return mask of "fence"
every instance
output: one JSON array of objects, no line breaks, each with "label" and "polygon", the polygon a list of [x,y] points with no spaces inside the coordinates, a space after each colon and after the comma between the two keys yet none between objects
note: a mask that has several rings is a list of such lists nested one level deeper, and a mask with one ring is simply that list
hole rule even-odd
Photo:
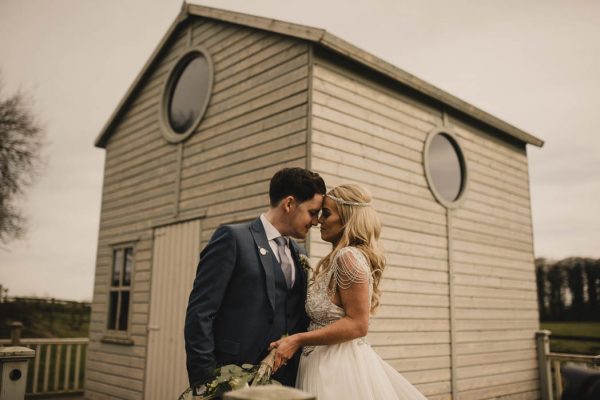
[{"label": "fence", "polygon": [[543,400],[552,400],[561,398],[563,391],[563,381],[561,373],[561,363],[569,362],[587,365],[589,368],[600,368],[600,355],[593,356],[589,355],[581,355],[557,353],[550,352],[550,348],[549,339],[551,332],[547,330],[543,330],[536,333],[538,359],[538,363],[540,374],[540,387]]},{"label": "fence", "polygon": [[0,339],[0,346],[24,346],[36,350],[35,358],[28,363],[28,378],[26,394],[56,394],[79,393],[83,392],[85,360],[89,338],[20,338],[20,324],[16,323],[11,328],[11,339]]}]

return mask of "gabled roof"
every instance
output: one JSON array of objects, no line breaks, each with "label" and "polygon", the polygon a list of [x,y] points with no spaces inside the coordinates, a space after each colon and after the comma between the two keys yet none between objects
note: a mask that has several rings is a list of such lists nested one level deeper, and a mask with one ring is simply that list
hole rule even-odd
[{"label": "gabled roof", "polygon": [[111,134],[112,129],[126,107],[132,96],[148,73],[152,64],[176,28],[190,16],[198,16],[264,30],[309,41],[347,57],[423,94],[490,126],[508,134],[522,142],[535,145],[539,147],[543,146],[544,142],[532,135],[499,119],[484,111],[414,76],[391,64],[333,35],[322,29],[229,11],[192,4],[188,4],[184,2],[180,13],[136,78],[100,133],[95,142],[96,146],[104,148]]}]

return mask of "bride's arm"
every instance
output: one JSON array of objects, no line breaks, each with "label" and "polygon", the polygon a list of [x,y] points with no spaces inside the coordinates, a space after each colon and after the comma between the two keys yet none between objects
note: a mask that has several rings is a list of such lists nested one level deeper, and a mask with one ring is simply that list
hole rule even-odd
[{"label": "bride's arm", "polygon": [[341,267],[335,275],[341,306],[345,312],[345,316],[333,323],[322,328],[308,332],[303,332],[289,336],[271,344],[272,347],[277,347],[275,366],[275,370],[283,363],[290,359],[299,348],[310,345],[326,345],[342,343],[357,338],[363,337],[367,334],[370,310],[369,287],[369,268],[358,264],[353,254],[343,254],[344,259],[340,261]]}]

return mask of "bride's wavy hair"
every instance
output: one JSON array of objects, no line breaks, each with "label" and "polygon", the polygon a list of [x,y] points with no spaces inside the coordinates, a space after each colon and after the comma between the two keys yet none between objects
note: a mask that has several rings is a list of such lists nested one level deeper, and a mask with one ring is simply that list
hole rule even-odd
[{"label": "bride's wavy hair", "polygon": [[370,265],[373,282],[373,292],[371,300],[371,313],[374,314],[378,306],[381,293],[379,285],[385,265],[385,260],[383,252],[378,244],[381,230],[381,222],[377,212],[371,207],[372,196],[368,190],[356,184],[347,184],[334,187],[326,195],[335,202],[343,225],[341,238],[331,252],[318,263],[316,271],[319,275],[328,271],[339,250],[348,246],[353,246],[360,250],[366,257]]}]

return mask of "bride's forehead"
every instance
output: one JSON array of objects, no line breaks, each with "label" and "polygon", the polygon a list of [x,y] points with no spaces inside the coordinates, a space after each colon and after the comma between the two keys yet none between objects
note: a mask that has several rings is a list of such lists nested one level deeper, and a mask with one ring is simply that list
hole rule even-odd
[{"label": "bride's forehead", "polygon": [[337,210],[337,206],[336,202],[329,198],[330,197],[325,197],[322,207],[322,209],[326,209],[330,210],[335,211]]}]

